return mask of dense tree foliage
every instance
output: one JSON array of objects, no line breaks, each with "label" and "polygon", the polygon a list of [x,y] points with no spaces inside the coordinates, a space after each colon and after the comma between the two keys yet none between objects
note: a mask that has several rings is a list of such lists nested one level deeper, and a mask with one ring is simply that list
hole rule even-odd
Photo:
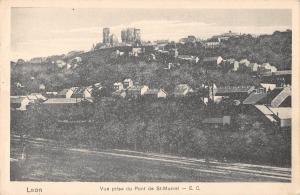
[{"label": "dense tree foliage", "polygon": [[[229,161],[235,161],[270,164],[284,166],[290,166],[290,138],[284,133],[278,130],[274,132],[274,127],[263,124],[259,117],[245,114],[235,114],[234,123],[230,126],[216,129],[212,127],[204,125],[201,121],[209,115],[215,116],[224,114],[217,111],[218,107],[214,114],[204,108],[205,107],[194,98],[186,100],[177,100],[173,99],[160,101],[138,100],[141,102],[122,100],[103,100],[98,102],[94,105],[95,109],[94,114],[90,116],[89,122],[84,123],[66,124],[58,123],[55,117],[44,110],[39,106],[34,107],[24,113],[12,112],[12,133],[23,134],[57,140],[65,144],[73,144],[76,146],[104,149],[118,148],[135,150],[147,152],[156,152],[202,158],[210,158],[220,160],[226,159]],[[83,106],[79,109],[85,109]]]}]

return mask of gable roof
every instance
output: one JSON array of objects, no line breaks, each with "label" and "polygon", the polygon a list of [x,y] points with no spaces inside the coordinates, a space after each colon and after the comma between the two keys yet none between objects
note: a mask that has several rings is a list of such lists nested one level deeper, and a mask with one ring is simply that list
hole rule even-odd
[{"label": "gable roof", "polygon": [[270,72],[266,72],[261,75],[264,76],[278,76],[287,75],[291,75],[292,73],[292,71],[290,70],[280,70],[282,71]]},{"label": "gable roof", "polygon": [[133,80],[129,78],[126,79],[125,78],[123,82],[131,82]]},{"label": "gable roof", "polygon": [[135,85],[133,86],[128,88],[127,91],[140,91],[144,86],[145,88],[145,85],[141,86],[143,85]]},{"label": "gable roof", "polygon": [[285,99],[289,97],[290,95],[291,97],[291,88],[289,87],[285,87],[271,102],[271,106],[274,107],[279,107]]},{"label": "gable roof", "polygon": [[224,87],[218,87],[216,90],[216,94],[220,94],[233,93],[249,93],[253,90],[254,90],[255,87],[253,86],[226,86]]},{"label": "gable roof", "polygon": [[262,99],[267,96],[267,93],[251,93],[243,102],[243,104],[255,104],[257,103]]},{"label": "gable roof", "polygon": [[265,115],[271,115],[274,113],[269,109],[268,108],[268,107],[264,105],[255,105],[255,106],[259,111]]},{"label": "gable roof", "polygon": [[181,84],[177,85],[174,89],[174,94],[184,94],[185,92],[189,92],[191,89],[189,85],[185,84]]},{"label": "gable roof", "polygon": [[222,56],[215,56],[213,57],[204,57],[203,62],[215,62]]},{"label": "gable roof", "polygon": [[69,90],[70,89],[64,89],[59,92],[58,91],[58,95],[66,95]]},{"label": "gable roof", "polygon": [[146,95],[157,95],[159,91],[159,89],[150,89],[146,91],[145,94]]},{"label": "gable roof", "polygon": [[272,107],[279,107],[282,102],[291,95],[291,87],[287,87],[283,88],[282,87],[279,87],[275,88],[267,94],[267,96],[261,99],[258,103],[263,104],[271,104]]},{"label": "gable roof", "polygon": [[42,103],[45,104],[74,104],[79,103],[83,101],[87,101],[92,102],[92,99],[82,98],[51,98]]}]

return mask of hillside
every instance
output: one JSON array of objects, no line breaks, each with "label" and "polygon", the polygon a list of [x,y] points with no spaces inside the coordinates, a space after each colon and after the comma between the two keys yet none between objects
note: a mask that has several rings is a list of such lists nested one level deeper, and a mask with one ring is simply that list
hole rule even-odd
[{"label": "hillside", "polygon": [[[71,59],[64,55],[48,57],[49,60],[42,63],[34,64],[20,60],[18,63],[12,63],[12,83],[21,82],[25,87],[24,93],[35,92],[39,90],[39,85],[44,84],[49,91],[56,91],[68,87],[89,85],[95,83],[100,82],[106,86],[111,86],[112,83],[123,80],[125,78],[131,78],[136,82],[154,87],[163,87],[170,90],[176,85],[182,83],[186,83],[195,88],[206,82],[208,76],[217,84],[224,85],[247,85],[258,84],[257,80],[246,74],[236,73],[230,73],[215,72],[211,75],[205,75],[204,71],[201,67],[201,59],[206,56],[221,55],[224,59],[233,58],[237,60],[246,58],[252,62],[262,63],[268,62],[280,69],[291,69],[291,47],[292,31],[279,32],[277,31],[270,35],[263,35],[258,37],[254,37],[250,35],[244,35],[235,38],[231,38],[223,43],[221,47],[216,49],[206,49],[199,43],[193,45],[187,44],[177,44],[178,49],[180,54],[189,54],[199,56],[200,60],[200,65],[192,66],[189,64],[184,64],[178,68],[171,71],[165,70],[166,64],[159,61],[154,61],[150,62],[146,60],[146,56],[134,57],[121,57],[117,59],[111,59],[112,52],[119,50],[128,52],[129,47],[101,49],[78,54],[82,59],[81,65],[75,69],[68,70],[59,68],[51,63],[51,59],[62,59],[66,61]],[[20,94],[13,86],[12,87],[12,94]]]}]

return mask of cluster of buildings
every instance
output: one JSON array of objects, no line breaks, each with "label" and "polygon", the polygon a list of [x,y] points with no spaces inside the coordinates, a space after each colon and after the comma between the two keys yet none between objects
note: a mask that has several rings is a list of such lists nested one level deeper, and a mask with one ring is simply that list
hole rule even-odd
[{"label": "cluster of buildings", "polygon": [[263,74],[268,72],[273,73],[277,71],[277,68],[269,63],[264,63],[260,64],[252,62],[246,59],[242,59],[239,61],[236,60],[232,58],[225,60],[224,62],[231,66],[233,71],[249,72],[254,73]]},{"label": "cluster of buildings", "polygon": [[[134,101],[141,98],[155,100],[171,98],[185,98],[190,97],[195,98],[207,105],[213,103],[216,105],[231,102],[230,105],[234,106],[233,110],[239,110],[237,107],[241,108],[242,112],[246,112],[255,116],[259,116],[263,121],[267,123],[283,129],[291,127],[291,80],[285,79],[281,79],[290,77],[289,71],[285,74],[276,74],[266,75],[265,83],[255,86],[217,86],[213,84],[209,86],[203,85],[200,88],[194,89],[187,84],[182,84],[176,85],[172,91],[167,91],[162,88],[151,88],[146,85],[135,84],[132,79],[127,78],[120,82],[115,82],[111,88],[110,95],[113,99],[117,98],[126,99],[130,101]],[[63,107],[69,107],[73,105],[83,104],[92,105],[94,101],[94,90],[102,93],[103,87],[99,82],[90,86],[84,87],[73,87],[64,89],[58,92],[44,92],[44,94],[35,93],[25,96],[11,96],[11,109],[22,111],[27,110],[30,105],[37,104],[50,108],[56,108],[57,111]],[[216,127],[231,125],[234,116],[230,115],[226,115],[218,117],[209,117],[201,122],[205,125]],[[106,94],[100,97],[108,97]],[[276,80],[278,83],[271,83]],[[270,85],[275,85],[271,89]]]},{"label": "cluster of buildings", "polygon": [[[215,85],[208,87],[209,95],[207,98],[204,98],[204,102],[208,102],[211,101],[217,104],[224,102],[229,102],[237,108],[240,107],[239,112],[248,114],[254,116],[258,117],[263,122],[278,128],[281,129],[286,129],[291,127],[292,110],[291,99],[292,92],[291,89],[291,85],[277,85],[271,90],[262,84],[258,86],[226,86],[218,87]],[[230,125],[232,120],[233,116],[227,115],[217,118],[208,118],[203,121],[204,124],[209,125],[214,127],[218,127],[226,125]]]},{"label": "cluster of buildings", "polygon": [[239,37],[240,35],[241,34],[234,33],[231,31],[229,31],[229,32],[214,36],[204,42],[204,47],[207,49],[212,49],[217,48],[221,46],[222,42],[226,41],[231,38]]},{"label": "cluster of buildings", "polygon": [[[121,31],[121,39],[122,43],[127,44],[131,44],[140,43],[141,41],[141,30],[136,28],[126,28]],[[110,28],[103,28],[103,39],[102,43],[105,45],[114,46],[119,45],[118,37],[114,34],[111,34],[110,32]]]}]

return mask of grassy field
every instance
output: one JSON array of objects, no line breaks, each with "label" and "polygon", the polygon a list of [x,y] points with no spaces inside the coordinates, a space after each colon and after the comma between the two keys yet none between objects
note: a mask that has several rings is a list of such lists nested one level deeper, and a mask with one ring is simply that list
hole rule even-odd
[{"label": "grassy field", "polygon": [[261,166],[256,165],[244,164],[224,163],[212,161],[208,164],[204,159],[196,159],[150,153],[141,153],[133,151],[117,150],[90,150],[61,146],[55,143],[38,140],[31,141],[27,143],[25,160],[21,160],[22,147],[16,138],[12,142],[11,158],[19,160],[11,163],[11,180],[16,181],[57,181],[106,182],[196,182],[228,182],[232,181],[249,182],[269,181],[278,182],[288,182],[290,179],[290,169],[285,168]]}]

